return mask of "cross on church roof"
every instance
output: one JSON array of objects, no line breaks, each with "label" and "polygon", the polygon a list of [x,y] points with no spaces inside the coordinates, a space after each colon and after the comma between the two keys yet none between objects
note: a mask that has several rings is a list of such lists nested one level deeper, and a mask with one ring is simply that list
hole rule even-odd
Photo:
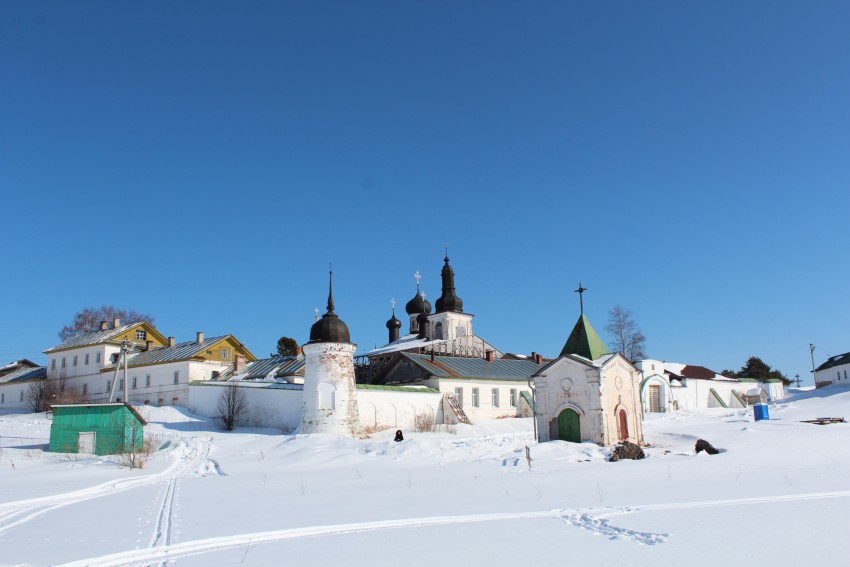
[{"label": "cross on church roof", "polygon": [[582,284],[580,283],[578,289],[574,292],[579,293],[580,299],[580,311],[583,316],[583,292],[587,291],[587,288],[583,288]]},{"label": "cross on church roof", "polygon": [[314,307],[315,315],[315,320],[318,321],[319,319],[319,309],[317,306],[315,309]]}]

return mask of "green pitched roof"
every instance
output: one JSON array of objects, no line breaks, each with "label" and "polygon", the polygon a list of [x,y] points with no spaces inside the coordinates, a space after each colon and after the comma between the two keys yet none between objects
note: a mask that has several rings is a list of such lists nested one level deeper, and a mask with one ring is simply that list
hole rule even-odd
[{"label": "green pitched roof", "polygon": [[561,356],[569,354],[578,355],[590,360],[595,360],[601,356],[610,353],[586,317],[582,314],[575,325],[566,342],[560,354]]}]

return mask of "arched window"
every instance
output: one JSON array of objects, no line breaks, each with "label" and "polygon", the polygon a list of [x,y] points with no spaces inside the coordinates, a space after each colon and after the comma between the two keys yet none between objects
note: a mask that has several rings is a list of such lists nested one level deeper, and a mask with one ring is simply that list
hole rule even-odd
[{"label": "arched window", "polygon": [[443,327],[442,322],[438,322],[435,326],[435,334],[434,338],[438,340],[443,339]]}]

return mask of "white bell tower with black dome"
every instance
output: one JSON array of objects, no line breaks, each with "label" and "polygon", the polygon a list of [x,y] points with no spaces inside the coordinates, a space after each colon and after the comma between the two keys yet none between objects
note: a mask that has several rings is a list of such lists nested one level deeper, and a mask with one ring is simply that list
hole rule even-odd
[{"label": "white bell tower with black dome", "polygon": [[353,357],[356,347],[351,341],[348,327],[334,312],[333,286],[331,270],[327,311],[311,328],[309,341],[301,348],[306,360],[302,407],[302,416],[299,433],[328,433],[343,437],[361,437],[362,433],[359,415]]}]

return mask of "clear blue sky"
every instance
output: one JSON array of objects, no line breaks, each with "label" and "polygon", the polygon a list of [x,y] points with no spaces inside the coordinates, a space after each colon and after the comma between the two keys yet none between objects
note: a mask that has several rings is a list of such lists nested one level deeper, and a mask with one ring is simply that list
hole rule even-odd
[{"label": "clear blue sky", "polygon": [[325,308],[328,262],[334,262],[336,307],[361,349],[385,343],[390,298],[404,304],[416,291],[412,274],[420,269],[429,299],[438,298],[444,241],[448,241],[458,291],[478,333],[504,351],[557,355],[578,315],[577,284],[586,285],[586,313],[603,336],[608,309],[619,303],[633,310],[655,359],[737,369],[754,354],[785,373],[809,378],[808,343],[815,342],[817,361],[850,349],[848,218],[850,201],[850,3],[761,1],[647,2],[0,2],[0,159],[1,363],[25,356],[41,362],[60,328],[82,307],[110,304],[153,314],[162,333],[187,341],[200,329],[210,336],[232,332],[258,356],[269,354],[282,334],[306,342],[315,307]]}]

